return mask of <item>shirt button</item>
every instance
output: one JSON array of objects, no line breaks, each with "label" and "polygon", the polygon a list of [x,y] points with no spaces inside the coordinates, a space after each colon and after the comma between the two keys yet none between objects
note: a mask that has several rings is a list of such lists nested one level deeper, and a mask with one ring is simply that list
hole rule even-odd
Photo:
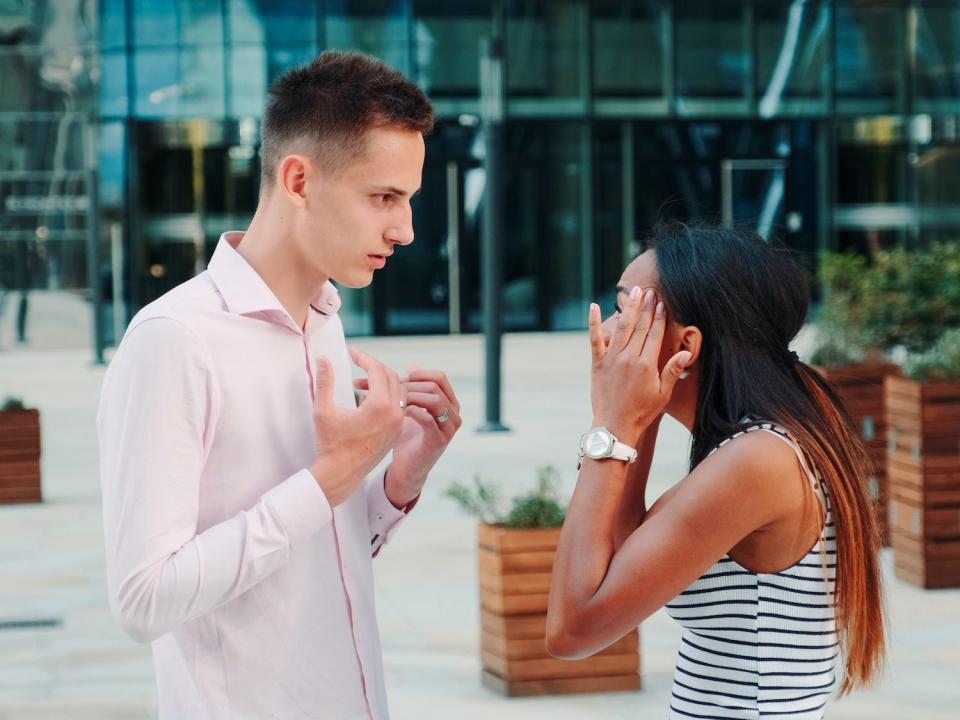
[{"label": "shirt button", "polygon": [[382,521],[384,519],[382,515],[383,514],[378,514],[377,517],[378,520]]}]

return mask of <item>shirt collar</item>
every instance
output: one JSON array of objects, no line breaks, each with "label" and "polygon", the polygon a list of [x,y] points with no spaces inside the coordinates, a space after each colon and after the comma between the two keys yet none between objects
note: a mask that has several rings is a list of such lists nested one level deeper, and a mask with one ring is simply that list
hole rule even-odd
[{"label": "shirt collar", "polygon": [[[267,284],[236,249],[245,234],[241,231],[231,231],[222,234],[208,266],[208,273],[222,296],[228,310],[233,313],[242,315],[275,311],[287,314],[285,309]],[[339,293],[330,281],[326,281],[310,305],[317,311],[325,315],[333,315],[339,310],[341,303]]]}]

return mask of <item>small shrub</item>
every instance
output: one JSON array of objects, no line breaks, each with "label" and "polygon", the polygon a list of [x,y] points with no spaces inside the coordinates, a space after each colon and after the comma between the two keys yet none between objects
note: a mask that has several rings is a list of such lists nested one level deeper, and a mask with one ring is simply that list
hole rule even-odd
[{"label": "small shrub", "polygon": [[552,466],[538,467],[536,488],[529,493],[513,498],[509,512],[501,511],[501,500],[499,488],[492,483],[485,482],[475,475],[472,486],[457,482],[451,483],[444,494],[455,501],[463,511],[484,523],[499,524],[515,529],[553,528],[562,526],[565,515],[565,509],[558,496],[559,472]]},{"label": "small shrub", "polygon": [[904,365],[904,372],[907,377],[922,382],[940,382],[960,380],[960,329],[953,329],[944,333],[934,345],[924,352],[910,355]]},{"label": "small shrub", "polygon": [[21,398],[13,396],[7,396],[4,400],[2,405],[0,405],[0,412],[5,411],[17,411],[26,409],[24,404]]}]

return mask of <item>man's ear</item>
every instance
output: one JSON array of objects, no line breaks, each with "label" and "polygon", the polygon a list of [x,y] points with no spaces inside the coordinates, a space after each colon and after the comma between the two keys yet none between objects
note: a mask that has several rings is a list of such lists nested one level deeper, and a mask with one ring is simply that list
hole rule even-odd
[{"label": "man's ear", "polygon": [[277,174],[277,180],[279,189],[291,204],[297,207],[304,207],[306,203],[306,184],[307,178],[310,173],[310,164],[308,159],[300,155],[292,154],[284,157],[279,164]]},{"label": "man's ear", "polygon": [[695,326],[686,326],[681,330],[680,339],[680,351],[687,351],[691,353],[691,359],[687,366],[688,368],[697,363],[702,346],[703,337],[700,329]]}]

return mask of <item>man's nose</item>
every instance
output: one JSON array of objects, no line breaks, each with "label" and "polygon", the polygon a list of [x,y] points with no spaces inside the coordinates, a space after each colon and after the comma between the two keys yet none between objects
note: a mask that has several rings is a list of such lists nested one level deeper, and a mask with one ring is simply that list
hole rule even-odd
[{"label": "man's nose", "polygon": [[402,218],[398,220],[395,224],[390,226],[385,233],[385,238],[391,242],[401,245],[408,245],[412,243],[414,239],[414,230],[412,222],[412,209],[408,206]]}]

